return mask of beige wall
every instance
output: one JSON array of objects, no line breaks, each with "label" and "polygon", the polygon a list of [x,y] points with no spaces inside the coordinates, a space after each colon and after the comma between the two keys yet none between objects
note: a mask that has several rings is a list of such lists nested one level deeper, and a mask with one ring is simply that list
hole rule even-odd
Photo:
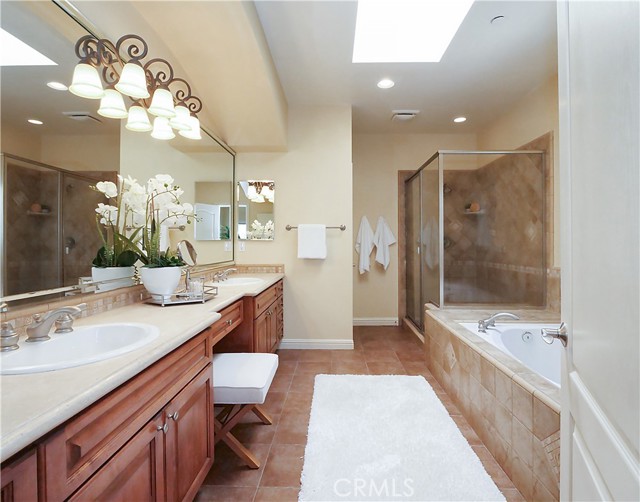
[{"label": "beige wall", "polygon": [[512,107],[509,112],[500,117],[487,126],[478,131],[478,149],[484,150],[499,149],[515,149],[551,131],[553,135],[553,187],[554,205],[554,243],[553,266],[559,266],[560,261],[559,218],[559,172],[558,149],[558,88],[556,75],[530,93]]},{"label": "beige wall", "polygon": [[43,135],[41,143],[41,161],[47,164],[75,171],[118,171],[120,158],[120,137],[116,134],[110,134],[88,135]]},{"label": "beige wall", "polygon": [[[275,241],[243,241],[246,251],[240,251],[236,241],[236,263],[243,264],[284,263],[285,267],[285,341],[300,340],[335,340],[350,343],[352,339],[352,301],[351,250],[353,239],[352,215],[351,110],[349,106],[331,107],[289,107],[288,153],[239,153],[236,160],[237,179],[274,179],[276,188],[275,216]],[[327,230],[327,260],[302,260],[297,258],[297,230],[286,231],[285,226],[301,223],[347,224],[347,231]]]},{"label": "beige wall", "polygon": [[[358,264],[358,256],[353,247],[362,216],[367,216],[374,232],[379,215],[383,216],[387,221],[394,234],[398,239],[398,170],[414,170],[419,167],[439,149],[476,149],[476,139],[474,134],[355,134],[353,140],[353,228],[354,236],[350,252],[354,264]],[[398,317],[398,244],[391,246],[391,261],[387,270],[375,262],[375,248],[370,257],[371,261],[371,271],[360,276],[357,268],[352,269],[354,296],[354,318],[358,320],[374,319],[385,322]]]},{"label": "beige wall", "polygon": [[0,139],[0,151],[17,156],[37,161],[40,161],[41,149],[39,136],[26,134],[23,130],[17,130],[3,124]]}]

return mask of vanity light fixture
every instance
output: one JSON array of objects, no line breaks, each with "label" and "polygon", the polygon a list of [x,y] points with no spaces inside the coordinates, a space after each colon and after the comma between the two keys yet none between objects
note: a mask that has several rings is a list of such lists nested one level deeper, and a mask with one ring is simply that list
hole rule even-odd
[{"label": "vanity light fixture", "polygon": [[385,79],[381,79],[377,84],[377,88],[378,87],[382,89],[388,89],[394,87],[395,83],[393,80],[387,78],[383,78]]},{"label": "vanity light fixture", "polygon": [[68,87],[64,84],[55,81],[51,81],[46,84],[49,88],[60,91],[67,91]]},{"label": "vanity light fixture", "polygon": [[27,122],[34,125],[43,125],[43,121],[42,121],[35,119],[28,119]]},{"label": "vanity light fixture", "polygon": [[467,119],[466,117],[462,116],[452,119],[456,123],[462,123],[466,121]]},{"label": "vanity light fixture", "polygon": [[[97,113],[106,117],[120,119],[127,118],[126,129],[137,132],[152,131],[152,137],[159,139],[171,139],[175,137],[172,127],[184,137],[196,140],[201,139],[200,124],[197,115],[202,109],[202,101],[192,94],[191,87],[185,79],[174,77],[174,70],[169,62],[160,58],[143,61],[149,51],[145,41],[138,35],[129,34],[120,38],[115,44],[107,39],[98,39],[90,34],[82,37],[76,42],[75,51],[80,60],[74,69],[73,80],[68,90],[78,96],[91,99],[102,99]],[[128,96],[134,103],[127,112],[122,96]],[[152,126],[146,111],[156,117]]]}]

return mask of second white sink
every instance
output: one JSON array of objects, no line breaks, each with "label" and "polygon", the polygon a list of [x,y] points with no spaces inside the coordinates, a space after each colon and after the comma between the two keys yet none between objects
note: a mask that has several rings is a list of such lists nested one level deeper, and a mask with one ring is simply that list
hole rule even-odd
[{"label": "second white sink", "polygon": [[115,357],[137,349],[149,343],[159,336],[159,329],[151,325],[140,323],[115,323],[109,324],[75,327],[73,332],[62,334],[51,333],[51,339],[41,342],[27,343],[23,341],[18,350],[0,354],[0,374],[20,374],[44,372],[79,366]]},{"label": "second white sink", "polygon": [[214,283],[215,286],[256,286],[264,282],[264,280],[259,278],[249,277],[231,277],[227,279],[219,282]]}]

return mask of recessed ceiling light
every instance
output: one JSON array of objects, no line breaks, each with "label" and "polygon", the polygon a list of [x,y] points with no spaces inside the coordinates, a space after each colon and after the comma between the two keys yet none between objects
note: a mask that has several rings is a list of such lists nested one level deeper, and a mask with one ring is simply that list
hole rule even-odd
[{"label": "recessed ceiling light", "polygon": [[454,122],[457,123],[462,123],[466,121],[468,119],[465,117],[461,116],[453,119]]},{"label": "recessed ceiling light", "polygon": [[56,63],[14,36],[0,28],[0,47],[2,47],[2,51],[0,51],[0,66],[34,66],[57,65]]},{"label": "recessed ceiling light", "polygon": [[352,62],[357,63],[406,62],[439,62],[473,3],[473,0],[421,1],[410,0],[359,0],[358,4],[353,55]]},{"label": "recessed ceiling light", "polygon": [[384,78],[377,83],[377,86],[382,89],[387,89],[392,88],[395,84],[396,83],[392,80],[387,78]]},{"label": "recessed ceiling light", "polygon": [[66,91],[69,89],[66,85],[59,82],[51,81],[53,82],[48,82],[46,85],[51,88],[55,90],[62,91]]},{"label": "recessed ceiling light", "polygon": [[43,125],[43,122],[39,120],[35,119],[28,119],[27,121],[32,124],[37,125]]}]

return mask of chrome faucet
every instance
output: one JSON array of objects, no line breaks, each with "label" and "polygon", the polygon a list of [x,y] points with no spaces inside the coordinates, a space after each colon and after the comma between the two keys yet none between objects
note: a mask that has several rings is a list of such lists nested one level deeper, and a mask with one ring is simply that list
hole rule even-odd
[{"label": "chrome faucet", "polygon": [[56,309],[44,315],[36,314],[33,317],[33,323],[26,328],[27,337],[26,342],[38,342],[50,339],[49,332],[55,322],[56,328],[55,333],[65,333],[73,331],[73,318],[81,314],[83,310],[86,310],[87,305],[83,303],[77,306],[69,306]]},{"label": "chrome faucet", "polygon": [[223,281],[228,279],[228,275],[233,272],[237,272],[237,268],[229,268],[214,274],[214,281]]},{"label": "chrome faucet", "polygon": [[491,327],[495,327],[495,322],[498,318],[502,317],[514,320],[518,320],[520,319],[517,315],[510,313],[506,312],[497,313],[492,315],[488,318],[483,320],[478,320],[478,331],[485,333],[487,328]]}]

